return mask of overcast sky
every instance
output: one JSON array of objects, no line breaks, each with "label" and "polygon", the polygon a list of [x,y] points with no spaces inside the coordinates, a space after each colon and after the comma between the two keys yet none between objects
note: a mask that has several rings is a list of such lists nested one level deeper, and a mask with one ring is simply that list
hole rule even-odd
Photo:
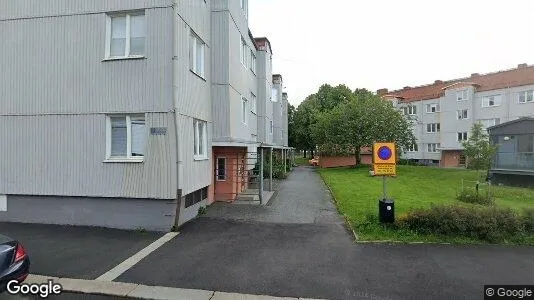
[{"label": "overcast sky", "polygon": [[373,91],[382,88],[394,89],[431,83],[438,79],[444,80],[467,76],[473,73],[484,73],[516,67],[520,63],[534,64],[534,26],[532,15],[534,11],[534,1],[524,0],[495,1],[453,0],[442,1],[390,0],[249,0],[249,25],[255,37],[266,36],[271,41],[274,55],[273,67],[275,73],[282,74],[291,104],[297,105],[308,95],[315,92],[323,82],[335,85],[343,83],[352,88],[366,88]]}]

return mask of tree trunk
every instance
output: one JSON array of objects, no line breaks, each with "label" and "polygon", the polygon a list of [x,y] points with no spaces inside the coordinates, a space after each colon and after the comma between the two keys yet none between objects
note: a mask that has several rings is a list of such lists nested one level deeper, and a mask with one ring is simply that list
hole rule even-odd
[{"label": "tree trunk", "polygon": [[303,154],[304,154],[303,158],[306,158],[307,150],[304,150]]},{"label": "tree trunk", "polygon": [[361,148],[360,147],[356,148],[354,155],[355,156],[356,164],[356,165],[360,165],[361,159],[360,154],[361,150],[360,150]]}]

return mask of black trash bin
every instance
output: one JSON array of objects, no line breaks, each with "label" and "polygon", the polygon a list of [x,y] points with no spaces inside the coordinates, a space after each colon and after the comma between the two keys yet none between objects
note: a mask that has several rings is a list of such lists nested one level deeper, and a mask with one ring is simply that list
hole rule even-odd
[{"label": "black trash bin", "polygon": [[394,206],[394,201],[391,199],[382,199],[380,200],[379,201],[379,221],[382,223],[392,223],[395,221]]}]

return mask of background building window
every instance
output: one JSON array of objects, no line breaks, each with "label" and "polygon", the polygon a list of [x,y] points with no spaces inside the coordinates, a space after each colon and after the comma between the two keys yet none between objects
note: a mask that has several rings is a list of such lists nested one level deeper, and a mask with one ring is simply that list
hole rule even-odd
[{"label": "background building window", "polygon": [[482,98],[482,107],[496,107],[501,105],[501,95],[493,95],[491,96],[486,96]]},{"label": "background building window", "polygon": [[108,116],[108,128],[107,155],[107,159],[113,159],[117,158],[122,159],[136,159],[143,158],[144,156],[146,144],[146,136],[147,136],[145,120],[144,116]]},{"label": "background building window", "polygon": [[207,122],[195,119],[193,120],[194,138],[194,159],[207,159]]},{"label": "background building window", "polygon": [[457,101],[469,100],[468,99],[468,90],[461,90],[456,92]]},{"label": "background building window", "polygon": [[403,111],[404,115],[416,115],[417,113],[417,111],[416,106],[414,106],[410,105],[410,106],[403,107]]},{"label": "background building window", "polygon": [[457,119],[460,120],[464,119],[468,119],[468,109],[461,109],[463,110],[458,110],[457,113]]},{"label": "background building window", "polygon": [[440,132],[440,123],[429,123],[431,124],[427,124],[427,133],[433,133]]},{"label": "background building window", "polygon": [[467,141],[468,139],[468,132],[458,132],[457,135],[457,141],[461,142],[463,141]]},{"label": "background building window", "polygon": [[251,49],[250,53],[250,57],[251,59],[250,64],[250,68],[253,73],[256,74],[256,57]]},{"label": "background building window", "polygon": [[409,148],[408,146],[407,152],[418,152],[418,145],[416,144],[412,144]]},{"label": "background building window", "polygon": [[439,150],[440,144],[438,143],[430,143],[428,144],[427,145],[427,152],[431,153],[435,153],[439,152]]},{"label": "background building window", "polygon": [[527,91],[524,91],[519,93],[519,97],[518,102],[521,103],[534,102],[534,92],[531,90]]},{"label": "background building window", "polygon": [[195,33],[191,31],[190,36],[189,52],[190,64],[190,69],[199,76],[203,78],[205,77],[205,44]]},{"label": "background building window", "polygon": [[243,124],[247,124],[248,115],[247,102],[248,102],[246,98],[242,97],[242,110],[241,108],[242,122]]},{"label": "background building window", "polygon": [[108,26],[106,58],[117,58],[142,57],[145,53],[145,49],[146,25],[145,16],[143,12],[129,14],[113,15],[108,16]]},{"label": "background building window", "polygon": [[426,107],[426,112],[429,113],[433,113],[440,112],[440,105],[438,104],[427,104]]},{"label": "background building window", "polygon": [[257,111],[257,100],[256,96],[252,93],[251,94],[251,112],[255,113],[256,115]]}]

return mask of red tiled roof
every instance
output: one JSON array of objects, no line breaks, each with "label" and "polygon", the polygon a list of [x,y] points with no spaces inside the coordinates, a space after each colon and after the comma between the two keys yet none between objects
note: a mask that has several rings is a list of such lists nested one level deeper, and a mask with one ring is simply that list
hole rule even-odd
[{"label": "red tiled roof", "polygon": [[407,87],[403,89],[388,92],[385,96],[402,98],[404,102],[408,102],[438,98],[444,94],[444,89],[448,87],[454,88],[453,84],[460,83],[470,84],[475,84],[477,92],[494,90],[512,87],[534,84],[534,66],[529,66],[522,64],[517,68],[485,74],[473,74],[469,77],[443,81],[437,81],[433,84],[415,87]]}]

